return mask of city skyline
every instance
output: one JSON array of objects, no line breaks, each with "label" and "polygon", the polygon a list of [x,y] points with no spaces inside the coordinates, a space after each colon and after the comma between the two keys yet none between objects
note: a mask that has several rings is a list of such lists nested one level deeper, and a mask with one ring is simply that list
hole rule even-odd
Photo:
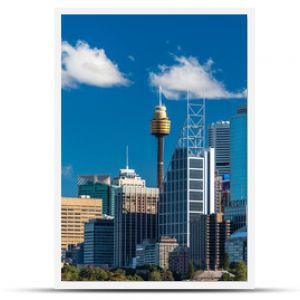
[{"label": "city skyline", "polygon": [[[75,280],[83,275],[81,271],[74,277],[69,271],[73,269],[75,273],[83,267],[100,274],[90,280],[100,280],[103,276],[110,280],[143,280],[150,281],[181,280],[203,281],[199,276],[204,272],[213,271],[213,281],[247,281],[247,275],[247,101],[247,80],[246,76],[247,56],[246,45],[238,37],[247,26],[247,16],[165,15],[148,15],[144,16],[126,15],[109,15],[105,16],[65,16],[69,34],[80,23],[76,36],[62,34],[61,49],[63,197],[61,201],[76,201],[63,193],[68,189],[74,193],[77,180],[77,202],[62,210],[62,236],[66,241],[61,247],[62,280]],[[85,204],[93,199],[98,201],[101,208],[101,216],[90,216],[95,210]],[[167,50],[182,28],[186,29],[176,42],[176,53]],[[230,57],[236,47],[234,43],[239,43],[240,56]],[[197,36],[205,40],[203,44],[194,42]],[[212,55],[216,47],[222,55],[218,57]],[[85,31],[87,39],[80,37],[81,31]],[[94,33],[94,42],[89,34],[91,28]],[[230,62],[228,72],[223,66]],[[126,53],[129,45],[134,51]],[[158,33],[152,27],[162,28]],[[72,162],[66,165],[65,158]]]},{"label": "city skyline", "polygon": [[[240,93],[247,88],[246,47],[246,16],[235,16],[182,16],[147,16],[147,18],[119,16],[88,16],[62,16],[62,40],[72,48],[67,51],[76,51],[76,42],[83,39],[90,49],[104,49],[107,59],[111,60],[121,75],[115,82],[108,81],[111,86],[107,88],[101,81],[93,82],[80,78],[74,83],[74,72],[70,73],[73,77],[73,82],[62,90],[62,196],[75,196],[77,192],[76,186],[77,176],[84,174],[109,174],[116,176],[120,168],[125,168],[125,146],[129,145],[129,166],[137,171],[147,182],[147,186],[156,186],[156,168],[155,138],[151,135],[149,126],[154,107],[158,102],[155,82],[166,82],[170,85],[175,71],[181,71],[188,66],[192,66],[195,71],[205,67],[212,79],[220,83],[217,87],[220,99],[214,101],[206,100],[206,137],[208,124],[221,120],[227,120],[234,115],[237,107],[247,102]],[[174,101],[176,97],[183,98],[182,93],[176,95],[167,85],[163,87],[165,92],[164,103],[167,107],[169,117],[172,123],[171,133],[165,140],[165,171],[169,163],[183,124],[186,112],[186,101]],[[191,34],[198,33],[207,42],[203,43],[194,43],[182,35],[174,35],[172,25],[179,20],[182,26],[180,30],[189,29]],[[150,33],[149,24],[155,19],[154,28],[167,21],[168,25],[156,35],[152,35],[133,41],[134,35],[145,30]],[[117,38],[128,39],[128,44],[120,46],[113,38],[118,26],[114,23],[123,24]],[[96,25],[100,27],[105,23],[112,25],[99,32],[90,29]],[[198,31],[204,27],[217,38],[212,39],[208,32]],[[191,57],[196,58],[196,62],[182,59]],[[194,90],[195,98],[202,93]],[[139,28],[134,27],[135,21],[139,23]],[[127,48],[132,40],[132,49]],[[78,18],[83,21],[77,26]],[[164,65],[159,70],[158,65]],[[79,137],[83,142],[78,143]]]}]

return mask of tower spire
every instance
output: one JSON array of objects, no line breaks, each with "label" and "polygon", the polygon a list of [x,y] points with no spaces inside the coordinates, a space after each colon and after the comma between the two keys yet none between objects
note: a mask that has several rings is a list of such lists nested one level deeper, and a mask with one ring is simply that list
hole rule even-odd
[{"label": "tower spire", "polygon": [[129,169],[129,165],[128,160],[129,162],[128,155],[128,145],[126,145],[126,169]]},{"label": "tower spire", "polygon": [[162,89],[160,85],[159,88],[159,106],[162,106]]}]

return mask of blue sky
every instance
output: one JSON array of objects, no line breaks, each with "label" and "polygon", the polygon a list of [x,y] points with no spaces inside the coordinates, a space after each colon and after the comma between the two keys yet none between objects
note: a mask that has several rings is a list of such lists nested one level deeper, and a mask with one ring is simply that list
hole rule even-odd
[{"label": "blue sky", "polygon": [[[150,135],[150,122],[158,99],[155,81],[164,83],[165,96],[171,98],[163,100],[167,107],[168,115],[172,123],[171,134],[165,138],[165,168],[167,166],[184,122],[186,104],[181,94],[176,94],[178,100],[172,99],[172,89],[177,78],[176,71],[184,71],[191,67],[199,76],[204,72],[205,78],[213,84],[211,89],[219,88],[218,94],[226,96],[216,100],[211,99],[206,101],[206,124],[219,120],[228,120],[239,105],[244,104],[246,100],[239,96],[247,87],[247,16],[231,15],[194,15],[190,16],[176,15],[149,15],[143,16],[135,15],[64,15],[62,19],[62,41],[66,43],[70,56],[79,49],[75,47],[78,41],[84,41],[84,45],[93,52],[95,48],[104,50],[102,56],[111,76],[107,79],[97,75],[95,80],[90,76],[99,69],[93,67],[93,59],[88,70],[76,69],[79,60],[76,55],[64,67],[71,82],[62,89],[62,196],[76,196],[76,179],[78,175],[105,173],[115,176],[120,168],[125,167],[125,146],[129,146],[129,166],[135,169],[147,182],[147,186],[156,186],[156,142],[154,137]],[[196,88],[195,97],[202,94]],[[155,74],[157,81],[152,80],[151,74]]]}]

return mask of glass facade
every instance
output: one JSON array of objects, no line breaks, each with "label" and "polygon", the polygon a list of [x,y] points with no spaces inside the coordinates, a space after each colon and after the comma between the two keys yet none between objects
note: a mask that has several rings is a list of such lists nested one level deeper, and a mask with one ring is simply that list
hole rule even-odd
[{"label": "glass facade", "polygon": [[243,201],[247,200],[247,114],[246,109],[240,109],[236,115],[231,118],[230,123],[230,154],[231,176],[231,184],[230,189],[231,201]]},{"label": "glass facade", "polygon": [[230,192],[230,198],[229,205],[224,209],[225,219],[231,221],[231,231],[234,232],[247,224],[247,107],[243,106],[238,108],[236,115],[231,118],[230,125],[230,147],[231,152],[230,155],[231,159],[230,163],[231,167]]},{"label": "glass facade", "polygon": [[105,266],[110,267],[114,266],[114,219],[98,219],[96,220],[92,220],[85,225],[85,229],[84,240],[85,238],[84,247],[84,264],[92,264]]},{"label": "glass facade", "polygon": [[190,223],[199,218],[200,215],[207,213],[209,202],[209,194],[208,189],[210,189],[209,182],[209,170],[204,169],[209,167],[205,161],[204,156],[199,157],[195,157],[188,155],[187,148],[176,148],[166,175],[163,190],[160,197],[159,208],[159,236],[168,236],[175,237],[179,245],[189,247],[191,242],[190,229]]},{"label": "glass facade", "polygon": [[113,216],[115,215],[115,193],[116,187],[114,186],[103,183],[95,182],[97,183],[91,182],[86,182],[82,184],[78,184],[78,195],[79,197],[84,196],[89,196],[92,198],[102,199],[103,210],[103,214]]},{"label": "glass facade", "polygon": [[216,170],[221,177],[225,174],[230,174],[230,121],[219,121],[211,124],[208,129],[208,143],[209,147],[215,148],[215,160]]},{"label": "glass facade", "polygon": [[232,262],[236,262],[243,261],[247,263],[247,229],[246,227],[242,227],[237,231],[233,234],[230,237],[226,242],[226,252],[227,254],[228,252],[230,264]]}]

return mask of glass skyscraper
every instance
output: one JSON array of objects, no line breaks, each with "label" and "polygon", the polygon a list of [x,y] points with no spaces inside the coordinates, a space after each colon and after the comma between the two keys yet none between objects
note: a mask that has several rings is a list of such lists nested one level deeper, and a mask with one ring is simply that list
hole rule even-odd
[{"label": "glass skyscraper", "polygon": [[230,174],[230,121],[217,121],[217,122],[210,124],[208,130],[208,143],[209,147],[215,148],[215,160],[216,170],[218,175],[222,176],[225,174]]},{"label": "glass skyscraper", "polygon": [[237,114],[232,117],[230,121],[230,154],[231,176],[231,184],[230,188],[231,194],[231,201],[247,201],[247,108],[244,106],[237,109]]},{"label": "glass skyscraper", "polygon": [[159,208],[159,235],[175,237],[179,245],[190,247],[193,242],[193,238],[190,231],[191,224],[199,219],[201,215],[206,214],[214,213],[214,148],[204,149],[200,156],[191,156],[188,151],[188,148],[176,148],[173,155],[169,168],[166,175],[163,190],[160,197]]},{"label": "glass skyscraper", "polygon": [[230,161],[231,169],[230,192],[230,199],[229,206],[225,207],[225,219],[231,221],[231,230],[233,232],[246,225],[247,221],[247,106],[242,106],[237,109],[237,113],[230,120]]}]

